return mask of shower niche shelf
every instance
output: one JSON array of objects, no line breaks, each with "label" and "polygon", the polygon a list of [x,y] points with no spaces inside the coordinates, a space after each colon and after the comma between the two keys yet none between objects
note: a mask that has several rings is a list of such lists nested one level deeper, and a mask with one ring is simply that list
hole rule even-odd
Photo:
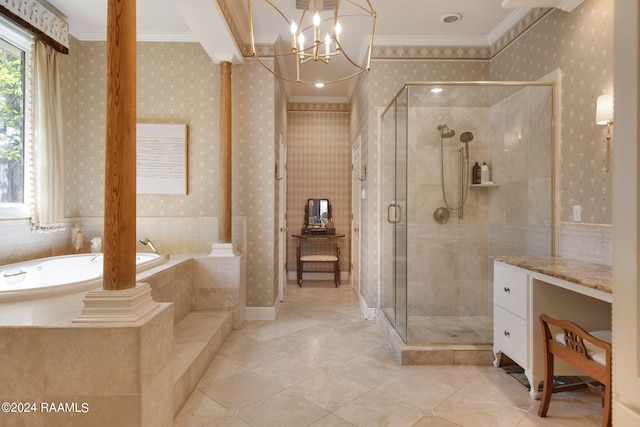
[{"label": "shower niche shelf", "polygon": [[500,185],[492,182],[489,183],[479,184],[471,184],[470,187],[497,187]]}]

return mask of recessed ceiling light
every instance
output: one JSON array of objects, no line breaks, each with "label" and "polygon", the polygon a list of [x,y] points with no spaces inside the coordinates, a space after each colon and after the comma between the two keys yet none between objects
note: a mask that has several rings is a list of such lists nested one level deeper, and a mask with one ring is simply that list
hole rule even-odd
[{"label": "recessed ceiling light", "polygon": [[457,22],[462,19],[462,15],[458,13],[450,13],[444,15],[440,17],[441,22],[448,24],[454,23]]},{"label": "recessed ceiling light", "polygon": [[443,91],[443,88],[439,87],[435,87],[431,89],[431,92],[434,93],[439,93]]},{"label": "recessed ceiling light", "polygon": [[326,85],[325,84],[321,82],[318,82],[313,85],[317,88],[322,88]]}]

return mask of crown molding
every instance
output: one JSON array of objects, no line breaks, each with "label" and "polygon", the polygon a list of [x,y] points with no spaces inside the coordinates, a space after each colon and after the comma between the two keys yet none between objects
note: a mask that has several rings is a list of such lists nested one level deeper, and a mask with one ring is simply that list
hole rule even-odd
[{"label": "crown molding", "polygon": [[552,7],[560,9],[567,12],[570,12],[582,3],[585,0],[503,0],[501,4],[503,8],[534,7]]},{"label": "crown molding", "polygon": [[531,8],[522,7],[516,9],[504,20],[493,30],[488,34],[487,39],[488,44],[491,45],[495,44],[498,40],[506,34],[520,22],[524,18],[531,12]]},{"label": "crown molding", "polygon": [[478,36],[461,37],[441,36],[408,37],[402,36],[392,36],[380,37],[376,36],[374,46],[428,46],[432,47],[437,46],[488,46],[488,42],[486,37]]},{"label": "crown molding", "polygon": [[557,8],[558,8],[567,12],[571,12],[577,7],[581,4],[582,4],[584,0],[563,0],[558,4]]}]

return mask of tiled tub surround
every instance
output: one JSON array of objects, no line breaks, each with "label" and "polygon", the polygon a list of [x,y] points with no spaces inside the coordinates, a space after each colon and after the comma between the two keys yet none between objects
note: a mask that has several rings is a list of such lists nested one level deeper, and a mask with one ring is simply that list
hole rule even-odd
[{"label": "tiled tub surround", "polygon": [[[71,250],[71,229],[75,224],[79,224],[84,239],[82,252],[89,252],[91,238],[103,236],[104,218],[97,217],[65,217],[66,230],[50,233],[39,233],[31,231],[30,221],[26,219],[0,221],[0,254],[0,265],[53,256],[69,254]],[[162,254],[209,254],[213,243],[217,240],[218,226],[217,217],[138,217],[136,223],[136,233],[139,239],[145,237],[150,239]],[[233,217],[232,228],[232,241],[236,249],[242,253],[246,253],[246,217]],[[136,250],[148,253],[149,249],[139,243]]]},{"label": "tiled tub surround", "polygon": [[[171,352],[173,336],[172,304],[163,304],[139,321],[125,324],[79,324],[71,322],[83,308],[80,294],[21,304],[25,306],[20,317],[26,322],[21,326],[1,326],[0,332],[0,395],[3,402],[36,402],[38,413],[2,413],[3,425],[47,426],[52,425],[139,425],[170,426],[172,415],[172,396],[164,391],[172,387],[172,373]],[[48,413],[40,409],[41,402],[69,403],[81,408],[85,402],[89,410],[85,413]],[[38,312],[38,322],[32,322],[28,311]],[[15,307],[9,310],[2,308],[3,321],[8,312],[17,312]]]},{"label": "tiled tub surround", "polygon": [[[74,425],[138,425],[171,426],[173,418],[232,329],[235,322],[242,322],[244,309],[240,295],[245,293],[242,273],[234,276],[229,271],[234,262],[242,269],[244,256],[235,257],[231,263],[229,258],[184,255],[173,257],[164,265],[151,268],[139,274],[137,280],[151,285],[153,297],[161,306],[139,322],[98,324],[72,323],[82,309],[84,292],[35,301],[3,304],[0,314],[0,397],[5,401],[63,402],[88,402],[89,413],[61,414],[9,414],[12,418],[9,423],[39,426],[50,425],[52,421]],[[227,265],[218,272],[216,266]],[[223,281],[218,291],[218,279]],[[172,389],[173,395],[165,392]]]}]

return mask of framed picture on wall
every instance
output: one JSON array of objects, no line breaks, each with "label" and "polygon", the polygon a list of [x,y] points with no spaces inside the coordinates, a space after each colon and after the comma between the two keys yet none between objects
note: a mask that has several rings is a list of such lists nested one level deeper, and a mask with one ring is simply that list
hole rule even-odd
[{"label": "framed picture on wall", "polygon": [[137,194],[175,194],[186,195],[188,190],[187,175],[187,124],[172,124],[138,123],[136,129],[136,178]]}]

